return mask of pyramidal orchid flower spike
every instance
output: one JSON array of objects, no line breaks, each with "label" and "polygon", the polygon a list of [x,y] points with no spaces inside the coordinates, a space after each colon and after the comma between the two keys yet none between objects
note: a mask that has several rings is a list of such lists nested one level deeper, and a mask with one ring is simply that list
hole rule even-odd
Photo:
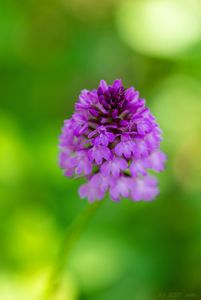
[{"label": "pyramidal orchid flower spike", "polygon": [[160,173],[164,168],[164,164],[166,160],[166,156],[160,149],[161,135],[161,131],[154,117],[145,105],[145,100],[139,97],[139,92],[132,87],[125,89],[121,80],[115,80],[113,85],[109,85],[102,79],[97,90],[83,90],[80,95],[78,101],[75,105],[75,111],[70,120],[65,120],[60,139],[60,151],[59,160],[60,166],[64,171],[64,176],[84,176],[87,182],[79,188],[79,193],[82,198],[86,198],[91,202],[103,199],[107,191],[113,201],[119,201],[123,198],[128,198],[134,201],[144,200],[148,201],[154,199],[159,192],[156,178],[149,174],[149,169]]}]

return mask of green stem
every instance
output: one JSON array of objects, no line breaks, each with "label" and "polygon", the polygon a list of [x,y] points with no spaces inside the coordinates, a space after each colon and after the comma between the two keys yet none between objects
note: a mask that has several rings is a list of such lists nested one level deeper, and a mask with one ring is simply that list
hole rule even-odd
[{"label": "green stem", "polygon": [[62,274],[66,266],[66,265],[69,255],[77,241],[78,241],[81,234],[95,212],[96,211],[103,201],[99,201],[92,204],[88,205],[87,206],[81,214],[77,217],[73,223],[68,229],[65,238],[63,242],[56,261],[49,279],[45,293],[42,299],[43,300],[53,300],[56,295],[58,289],[60,285],[62,278]]}]

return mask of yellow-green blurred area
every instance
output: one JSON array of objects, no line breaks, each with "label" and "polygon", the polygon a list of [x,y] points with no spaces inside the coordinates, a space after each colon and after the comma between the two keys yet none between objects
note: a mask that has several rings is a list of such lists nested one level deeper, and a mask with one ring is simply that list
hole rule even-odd
[{"label": "yellow-green blurred area", "polygon": [[68,227],[75,218],[88,204],[78,196],[77,189],[84,180],[66,179],[58,167],[58,137],[63,120],[70,117],[81,88],[94,89],[101,78],[111,83],[115,78],[121,78],[126,86],[134,85],[147,100],[147,104],[156,116],[164,133],[162,148],[168,155],[167,170],[158,176],[160,184],[160,194],[154,202],[133,203],[126,199],[117,204],[107,199],[90,222],[68,259],[55,300],[150,300],[179,298],[183,300],[188,298],[201,299],[201,29],[201,1],[197,0],[40,0],[1,0],[0,5],[0,282],[0,300],[38,300],[46,285],[48,276]]}]

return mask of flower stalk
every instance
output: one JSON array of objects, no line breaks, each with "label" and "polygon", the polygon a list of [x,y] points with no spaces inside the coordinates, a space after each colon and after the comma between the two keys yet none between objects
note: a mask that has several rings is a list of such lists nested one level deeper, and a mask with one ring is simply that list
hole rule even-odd
[{"label": "flower stalk", "polygon": [[83,211],[75,220],[72,224],[67,230],[66,235],[63,241],[57,257],[51,273],[46,287],[45,292],[41,300],[53,300],[55,299],[61,283],[64,270],[65,270],[71,252],[78,241],[82,233],[93,216],[103,201],[98,201],[92,204],[87,205]]}]

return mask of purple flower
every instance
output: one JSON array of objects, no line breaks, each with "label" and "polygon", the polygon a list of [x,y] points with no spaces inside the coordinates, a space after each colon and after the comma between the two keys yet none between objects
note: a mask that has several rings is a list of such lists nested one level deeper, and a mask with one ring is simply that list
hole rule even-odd
[{"label": "purple flower", "polygon": [[109,160],[111,156],[111,151],[108,147],[100,145],[101,146],[94,146],[90,149],[88,151],[88,156],[91,161],[95,161],[97,165],[103,164],[102,163],[102,162],[105,158],[105,160]]},{"label": "purple flower", "polygon": [[113,158],[109,160],[104,162],[101,167],[101,169],[100,169],[102,174],[107,176],[110,175],[114,177],[119,177],[121,173],[121,171],[125,171],[128,167],[128,165],[127,161],[123,158],[118,158],[114,156]]},{"label": "purple flower", "polygon": [[121,141],[115,146],[114,151],[117,156],[123,156],[128,159],[134,154],[135,150],[135,142],[129,135],[129,134],[122,133],[121,137]]},{"label": "purple flower", "polygon": [[136,201],[139,201],[143,199],[146,201],[149,201],[156,197],[159,192],[157,185],[157,181],[155,177],[150,177],[152,176],[148,175],[147,176],[136,178],[134,185],[132,188],[131,193],[131,198]]},{"label": "purple flower", "polygon": [[97,90],[88,91],[84,90],[80,93],[79,99],[75,106],[75,112],[70,119],[65,121],[60,138],[60,153],[59,160],[60,166],[64,171],[64,176],[84,176],[87,182],[80,187],[79,191],[81,198],[87,198],[90,202],[103,199],[107,191],[113,201],[119,201],[123,198],[129,198],[134,201],[144,200],[149,201],[156,197],[158,190],[156,178],[149,175],[149,169],[160,173],[164,168],[164,164],[166,160],[165,154],[160,151],[161,131],[154,117],[145,105],[145,100],[139,97],[139,92],[132,87],[125,89],[120,80],[115,80],[113,84],[109,85],[102,79]]},{"label": "purple flower", "polygon": [[[91,138],[94,136],[96,136],[92,141],[95,146],[103,145],[104,146],[108,146],[109,143],[114,141],[115,135],[113,133],[109,132],[107,132],[107,128],[106,130],[105,126],[100,126],[89,134],[88,137]],[[98,137],[97,135],[98,133]]]}]

